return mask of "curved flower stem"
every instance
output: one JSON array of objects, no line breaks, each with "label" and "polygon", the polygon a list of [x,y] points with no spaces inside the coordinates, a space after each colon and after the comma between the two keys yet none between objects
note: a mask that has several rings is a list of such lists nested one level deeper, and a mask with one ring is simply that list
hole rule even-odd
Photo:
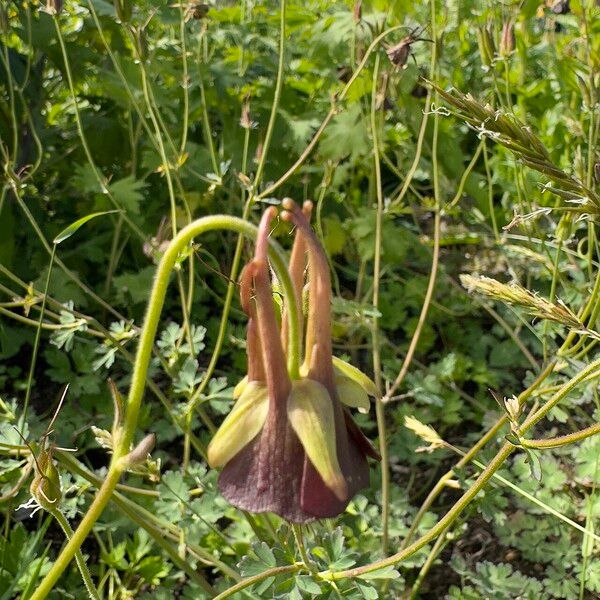
[{"label": "curved flower stem", "polygon": [[[236,217],[221,215],[202,217],[181,230],[168,246],[158,266],[138,346],[122,431],[116,444],[112,460],[105,480],[79,526],[30,600],[41,600],[47,596],[78,550],[108,503],[121,475],[127,467],[126,456],[130,450],[137,426],[138,417],[145,388],[148,368],[152,354],[152,349],[171,273],[176,264],[181,251],[197,236],[207,232],[222,229],[234,231],[252,238],[256,238],[257,228],[253,225]],[[289,307],[290,323],[290,348],[287,367],[292,371],[299,371],[300,359],[300,335],[294,287],[287,271],[284,255],[279,245],[270,240],[269,256],[280,282]]]},{"label": "curved flower stem", "polygon": [[[100,600],[100,597],[92,579],[86,563],[80,549],[77,549],[75,555],[75,559],[85,586],[88,592],[89,597],[93,600]],[[58,523],[62,529],[67,539],[70,540],[74,533],[67,519],[63,514],[58,507],[50,511],[50,513]]]}]

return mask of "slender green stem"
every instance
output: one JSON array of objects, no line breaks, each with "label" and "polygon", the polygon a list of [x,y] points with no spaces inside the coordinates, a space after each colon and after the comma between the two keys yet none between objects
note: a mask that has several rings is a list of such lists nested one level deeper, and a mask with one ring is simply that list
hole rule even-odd
[{"label": "slender green stem", "polygon": [[[180,542],[180,529],[171,523],[162,520],[153,513],[143,508],[130,499],[115,491],[111,498],[111,503],[121,510],[127,509],[130,517],[138,526],[148,531],[152,537],[169,538],[173,541]],[[240,576],[226,564],[220,561],[209,552],[194,544],[188,543],[184,546],[192,555],[206,565],[213,566],[221,571],[226,576],[236,581],[240,581]],[[67,452],[57,451],[56,455],[59,462],[91,483],[97,486],[102,485],[102,479],[87,469],[75,458]],[[128,492],[132,490],[127,486],[118,486],[117,489],[121,488]],[[171,554],[165,547],[161,546],[166,551]]]},{"label": "slender green stem", "polygon": [[296,173],[313,151],[326,128],[329,123],[338,111],[338,103],[343,101],[347,95],[350,89],[368,62],[369,57],[378,46],[383,39],[393,32],[407,27],[403,25],[398,25],[388,29],[375,38],[366,51],[360,63],[333,103],[329,111],[309,143],[298,158],[288,170],[276,181],[257,196],[258,199],[266,198],[270,196],[291,177]]},{"label": "slender green stem", "polygon": [[[51,590],[89,533],[109,501],[122,473],[128,465],[126,456],[130,450],[137,427],[138,417],[145,388],[149,363],[170,276],[180,254],[193,238],[206,232],[221,229],[231,230],[255,239],[258,229],[253,225],[239,218],[221,215],[215,215],[199,219],[182,229],[169,245],[159,263],[139,341],[123,425],[122,432],[115,446],[111,464],[105,480],[77,529],[30,600],[42,600]],[[287,270],[283,252],[275,242],[270,239],[270,258],[280,282],[287,303],[290,317],[290,351],[288,359],[288,368],[292,374],[298,374],[300,362],[300,333],[294,287]]]},{"label": "slender green stem", "polygon": [[183,113],[182,130],[180,148],[180,155],[184,155],[187,140],[189,117],[189,82],[187,52],[186,35],[185,20],[184,3],[179,3],[181,48],[182,70],[183,104]]},{"label": "slender green stem", "polygon": [[277,116],[283,83],[283,77],[285,61],[285,26],[286,0],[280,0],[280,25],[279,56],[278,65],[274,95],[270,116],[263,144],[262,151],[253,184],[253,189],[257,190],[262,177],[274,129],[275,122]]},{"label": "slender green stem", "polygon": [[[84,558],[79,548],[75,554],[75,559],[85,586],[88,592],[89,596],[92,600],[100,600],[99,594],[94,584]],[[74,533],[68,521],[58,507],[50,511],[50,512],[54,518],[59,524],[68,540],[72,538]]]},{"label": "slender green stem", "polygon": [[2,61],[6,71],[9,96],[10,107],[11,125],[13,141],[12,142],[12,161],[16,163],[19,147],[19,129],[17,121],[14,91],[15,87],[13,83],[12,71],[10,65],[8,50],[8,45],[3,43]]},{"label": "slender green stem", "polygon": [[27,413],[30,400],[33,380],[39,347],[40,341],[47,295],[56,252],[56,244],[53,244],[45,284],[40,313],[38,321],[28,376],[26,391],[20,429],[23,436],[24,434],[24,428],[27,422]]},{"label": "slender green stem", "polygon": [[[485,469],[481,473],[473,484],[461,497],[436,525],[430,529],[427,533],[403,550],[389,557],[364,566],[338,572],[322,572],[321,576],[335,580],[350,577],[357,577],[373,571],[399,563],[405,560],[436,538],[461,515],[464,510],[500,468],[516,448],[509,443],[505,443]],[[525,421],[521,428],[521,433],[524,433],[531,428],[540,420],[561,400],[565,397],[580,383],[592,373],[600,369],[600,359],[597,359],[563,385],[557,393],[543,406]]]},{"label": "slender green stem", "polygon": [[[481,449],[497,436],[500,431],[508,422],[505,415],[495,423],[458,462],[455,467],[447,472],[440,478],[423,503],[417,514],[412,520],[411,526],[400,547],[400,550],[404,549],[408,544],[414,535],[423,517],[432,505],[435,500],[445,488],[447,484],[455,475],[455,471],[462,468],[471,462]],[[523,405],[533,394],[552,372],[556,364],[556,360],[547,365],[530,386],[518,396],[519,404]]]},{"label": "slender green stem", "polygon": [[[216,153],[212,136],[212,130],[209,118],[204,83],[202,73],[199,73],[199,79],[198,81],[200,93],[202,120],[202,124],[205,144],[206,144],[210,154],[211,162],[214,172],[218,176],[220,176],[220,168]],[[198,50],[199,59],[198,61],[199,65],[207,63],[206,41],[206,37],[203,35],[199,41]],[[200,60],[200,52],[202,52],[202,60]]]},{"label": "slender green stem", "polygon": [[244,579],[235,585],[229,588],[223,592],[215,596],[214,600],[223,600],[247,588],[268,578],[284,574],[291,574],[300,571],[304,565],[300,564],[292,564],[268,569],[254,576]]},{"label": "slender green stem", "polygon": [[438,538],[431,549],[424,564],[421,568],[417,577],[411,589],[410,593],[409,600],[415,600],[418,596],[418,592],[420,588],[435,560],[447,542],[447,535],[446,537],[447,530],[444,530]]},{"label": "slender green stem", "polygon": [[303,533],[301,525],[297,524],[292,524],[292,528],[297,547],[299,551],[300,555],[305,566],[310,572],[314,573],[318,572],[313,562],[308,555],[307,551],[305,546]]},{"label": "slender green stem", "polygon": [[527,448],[540,449],[556,448],[581,441],[589,437],[596,435],[600,432],[600,422],[593,425],[573,433],[546,439],[524,439],[520,440],[522,446]]},{"label": "slender green stem", "polygon": [[[383,214],[384,206],[381,171],[379,136],[379,125],[377,121],[377,100],[380,58],[378,53],[375,58],[375,63],[373,73],[370,118],[371,133],[373,142],[373,155],[377,204],[374,249],[373,288],[372,303],[374,310],[374,315],[378,314],[380,292]],[[383,554],[387,553],[389,522],[390,484],[389,461],[387,445],[384,402],[378,397],[376,403],[376,413],[381,461],[381,473],[382,537],[381,541]],[[382,389],[381,343],[380,339],[379,318],[375,315],[372,320],[371,334],[373,361],[374,381],[378,389]]]},{"label": "slender green stem", "polygon": [[[105,193],[115,208],[122,210],[122,206],[116,200],[108,187],[106,180],[98,168],[94,160],[87,142],[87,138],[84,131],[83,123],[82,123],[78,104],[68,56],[59,23],[58,15],[54,15],[53,19],[57,36],[61,50],[62,57],[65,68],[69,90],[73,103],[76,124],[80,140],[89,165],[103,193]],[[123,218],[131,229],[141,240],[145,240],[146,236],[142,230],[128,217],[126,213],[123,213]]]}]

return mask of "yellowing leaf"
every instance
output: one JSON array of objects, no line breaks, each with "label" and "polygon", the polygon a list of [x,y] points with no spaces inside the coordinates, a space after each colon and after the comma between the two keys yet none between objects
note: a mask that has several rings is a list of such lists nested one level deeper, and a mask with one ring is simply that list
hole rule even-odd
[{"label": "yellowing leaf", "polygon": [[207,451],[208,464],[212,467],[223,466],[228,462],[243,448],[254,439],[264,425],[268,411],[268,390],[265,386],[256,382],[249,382],[229,414],[225,419],[209,444]]},{"label": "yellowing leaf", "polygon": [[333,404],[328,392],[324,386],[314,380],[304,379],[294,381],[288,402],[288,418],[293,429],[300,440],[309,459],[329,489],[341,500],[345,500],[348,494],[346,482],[339,465],[337,453]]}]

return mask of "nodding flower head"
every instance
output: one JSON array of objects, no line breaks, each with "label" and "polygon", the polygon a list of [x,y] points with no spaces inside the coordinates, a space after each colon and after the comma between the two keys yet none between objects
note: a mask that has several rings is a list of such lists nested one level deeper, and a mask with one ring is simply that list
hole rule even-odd
[{"label": "nodding flower head", "polygon": [[[347,405],[368,411],[368,395],[378,394],[374,384],[357,369],[332,356],[329,268],[324,250],[309,224],[311,203],[305,203],[302,211],[292,200],[284,200],[281,218],[295,225],[296,233],[289,265],[289,273],[295,289],[295,300],[301,310],[306,272],[308,276],[308,307],[306,313],[304,359],[299,378],[290,378],[286,360],[290,315],[284,304],[281,316],[274,298],[267,253],[271,223],[278,211],[274,206],[266,210],[260,223],[253,259],[244,267],[240,277],[241,304],[248,317],[247,334],[248,375],[235,388],[236,403],[208,446],[208,459],[212,467],[224,467],[219,477],[219,487],[224,497],[236,507],[255,513],[273,512],[290,521],[299,523],[340,514],[357,491],[369,485],[367,456],[380,457],[351,418]],[[303,328],[304,312],[300,310],[299,325]]]}]

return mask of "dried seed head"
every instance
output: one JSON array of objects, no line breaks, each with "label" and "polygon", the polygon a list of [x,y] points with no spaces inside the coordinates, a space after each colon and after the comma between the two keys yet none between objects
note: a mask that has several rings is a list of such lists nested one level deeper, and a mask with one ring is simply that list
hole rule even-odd
[{"label": "dried seed head", "polygon": [[396,67],[405,68],[409,57],[411,53],[411,44],[415,41],[411,36],[407,36],[396,45],[388,48],[386,52],[389,59]]}]

